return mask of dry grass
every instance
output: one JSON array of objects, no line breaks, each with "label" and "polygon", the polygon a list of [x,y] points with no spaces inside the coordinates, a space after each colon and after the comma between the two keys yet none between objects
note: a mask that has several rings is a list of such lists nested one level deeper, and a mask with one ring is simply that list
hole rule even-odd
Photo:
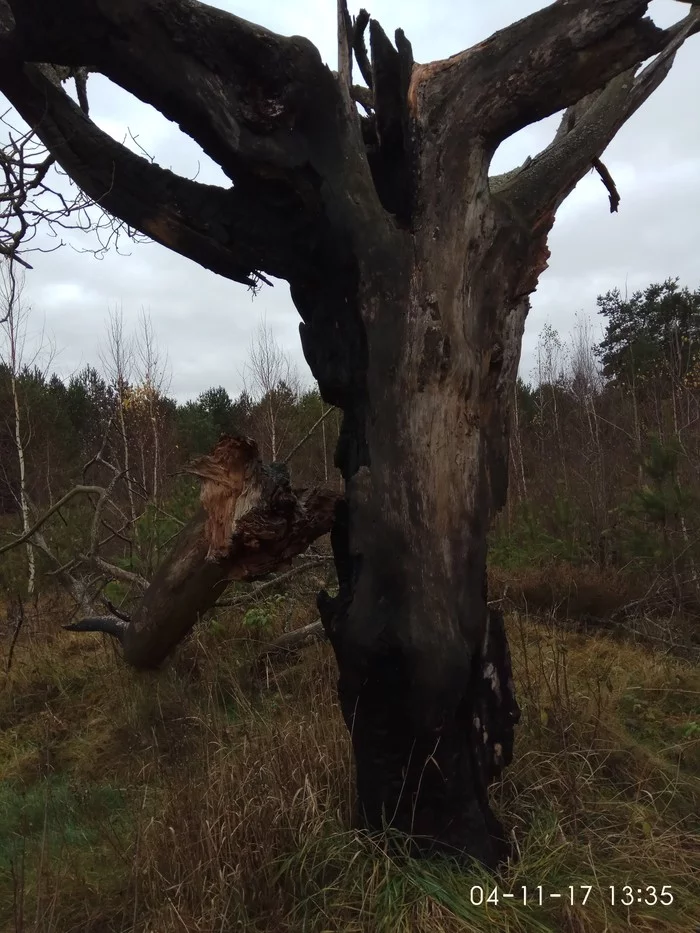
[{"label": "dry grass", "polygon": [[[12,670],[0,696],[0,931],[42,933],[273,931],[411,933],[635,931],[639,933],[692,933],[700,922],[700,672],[686,663],[599,636],[586,637],[513,616],[509,624],[523,719],[518,735],[517,760],[493,795],[522,856],[497,882],[502,891],[545,885],[545,890],[566,893],[569,885],[593,885],[586,907],[551,901],[541,908],[509,901],[476,907],[469,894],[476,884],[492,889],[497,881],[442,861],[421,863],[389,856],[379,843],[351,829],[352,773],[349,742],[334,699],[335,670],[327,648],[310,649],[303,664],[263,691],[242,687],[253,648],[248,630],[236,619],[205,625],[169,668],[156,676],[135,674],[116,661],[112,647],[98,638],[57,633],[54,610],[28,625],[18,643]],[[674,903],[671,907],[610,906],[608,885],[672,885]]]},{"label": "dry grass", "polygon": [[557,618],[559,625],[589,633],[600,631],[662,651],[671,650],[675,655],[700,663],[700,617],[697,599],[688,599],[681,605],[675,593],[670,593],[658,576],[650,578],[589,565],[572,565],[560,562],[544,566],[528,566],[505,570],[496,566],[489,569],[489,591],[504,611]]}]

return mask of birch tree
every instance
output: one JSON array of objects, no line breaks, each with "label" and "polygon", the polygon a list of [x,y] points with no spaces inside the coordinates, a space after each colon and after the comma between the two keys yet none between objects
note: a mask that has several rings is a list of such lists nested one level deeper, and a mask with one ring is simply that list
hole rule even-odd
[{"label": "birch tree", "polygon": [[[0,361],[9,378],[12,407],[9,417],[11,421],[18,468],[18,485],[16,497],[22,522],[23,534],[29,529],[32,521],[27,458],[27,453],[32,437],[31,420],[22,396],[21,378],[23,370],[28,370],[37,365],[42,357],[48,357],[48,366],[54,353],[47,349],[43,336],[33,342],[35,346],[28,350],[28,327],[31,309],[22,300],[24,277],[22,270],[3,259],[0,274],[0,332],[2,339],[0,350]],[[34,595],[36,583],[36,560],[33,546],[29,541],[26,545],[27,563],[27,594],[30,598]]]}]

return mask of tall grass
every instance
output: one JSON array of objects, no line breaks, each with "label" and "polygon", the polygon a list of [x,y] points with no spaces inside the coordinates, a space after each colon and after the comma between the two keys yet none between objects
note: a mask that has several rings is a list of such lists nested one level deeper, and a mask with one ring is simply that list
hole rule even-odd
[{"label": "tall grass", "polygon": [[[352,827],[353,778],[349,741],[335,702],[335,670],[328,648],[310,648],[302,663],[263,688],[252,687],[246,675],[255,649],[248,630],[236,618],[203,627],[181,651],[176,662],[156,676],[130,672],[101,640],[55,633],[49,620],[21,635],[10,676],[0,695],[0,930],[15,933],[269,931],[425,933],[571,933],[634,930],[640,933],[691,933],[700,922],[700,736],[700,672],[688,664],[622,642],[561,631],[553,625],[514,615],[508,621],[523,719],[517,737],[516,760],[492,795],[520,857],[496,878],[446,860],[414,861]],[[675,901],[670,907],[611,906],[608,885],[671,885]],[[544,906],[525,905],[517,898],[478,905],[479,893],[535,891],[539,884],[546,891]],[[566,894],[574,884],[578,903],[546,899],[549,892]],[[585,907],[580,905],[580,884],[593,887]]]}]

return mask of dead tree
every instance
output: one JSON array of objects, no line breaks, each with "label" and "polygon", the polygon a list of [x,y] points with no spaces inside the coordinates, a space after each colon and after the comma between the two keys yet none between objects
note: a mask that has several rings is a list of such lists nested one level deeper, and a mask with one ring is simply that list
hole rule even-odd
[{"label": "dead tree", "polygon": [[[353,23],[342,0],[338,0],[338,71],[328,69],[309,40],[282,36],[195,0],[61,0],[0,0],[0,89],[68,174],[103,208],[137,230],[230,280],[257,288],[269,275],[287,279],[301,319],[301,345],[326,401],[344,410],[336,459],[347,484],[332,528],[340,594],[320,597],[320,612],[338,661],[340,702],[354,745],[360,808],[366,826],[380,828],[387,823],[411,836],[416,850],[466,853],[493,865],[504,851],[503,834],[487,803],[487,786],[511,758],[516,711],[502,617],[487,610],[485,574],[488,524],[507,496],[509,412],[529,297],[548,261],[547,239],[559,205],[599,159],[616,132],[664,79],[680,46],[699,26],[696,6],[681,23],[662,30],[646,17],[647,0],[559,0],[447,60],[420,65],[401,29],[393,45],[377,21],[362,12]],[[227,189],[185,180],[135,154],[104,133],[63,90],[55,66],[88,66],[158,109],[196,141],[232,180]],[[499,144],[519,129],[564,109],[561,127],[547,148],[506,176],[489,177],[490,162]],[[365,84],[352,83],[353,57]]]}]

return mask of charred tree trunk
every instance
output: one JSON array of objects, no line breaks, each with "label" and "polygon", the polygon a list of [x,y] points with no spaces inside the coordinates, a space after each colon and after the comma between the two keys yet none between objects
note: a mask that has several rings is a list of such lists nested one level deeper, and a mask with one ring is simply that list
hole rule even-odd
[{"label": "charred tree trunk", "polygon": [[246,438],[226,438],[221,440],[212,454],[197,461],[187,470],[202,479],[201,507],[180,534],[171,552],[151,580],[132,618],[127,620],[113,615],[88,618],[64,627],[73,631],[104,631],[121,641],[125,661],[136,668],[154,668],[161,664],[205,612],[212,608],[232,580],[254,580],[286,564],[317,538],[330,530],[337,494],[323,489],[291,490],[286,469],[277,465],[267,466],[261,462],[254,442]]},{"label": "charred tree trunk", "polygon": [[[487,788],[512,757],[514,726],[518,718],[503,617],[486,609],[486,536],[491,516],[505,501],[508,457],[508,410],[527,305],[523,284],[517,279],[528,259],[529,241],[487,202],[483,169],[478,165],[468,185],[451,185],[443,165],[443,194],[421,203],[411,239],[395,228],[392,257],[378,265],[369,249],[366,268],[349,284],[347,299],[368,348],[353,361],[346,397],[340,400],[313,342],[308,355],[328,400],[345,408],[345,422],[337,460],[347,480],[347,500],[339,504],[332,538],[340,582],[338,597],[320,596],[319,608],[338,660],[340,701],[355,749],[359,803],[364,823],[377,830],[387,825],[410,836],[415,850],[472,855],[493,866],[505,853],[504,835],[487,802]],[[429,164],[437,154],[426,145],[416,152],[418,163]]]}]

